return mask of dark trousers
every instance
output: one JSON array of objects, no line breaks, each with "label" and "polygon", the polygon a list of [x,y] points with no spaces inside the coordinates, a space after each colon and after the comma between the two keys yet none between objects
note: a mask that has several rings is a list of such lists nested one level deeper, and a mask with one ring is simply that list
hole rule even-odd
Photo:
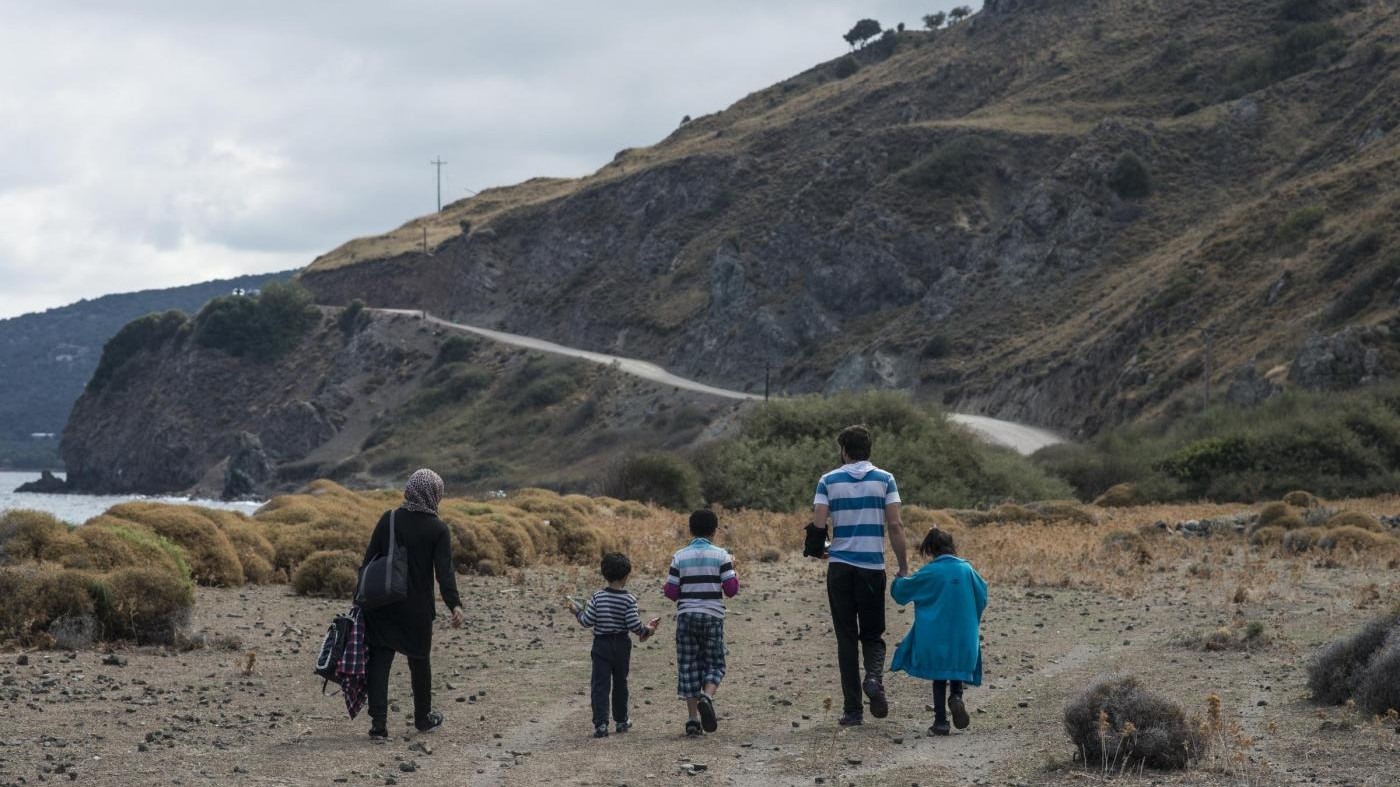
[{"label": "dark trousers", "polygon": [[594,727],[607,725],[609,716],[609,697],[611,693],[611,708],[614,721],[619,722],[629,721],[628,710],[629,689],[628,682],[632,644],[626,631],[617,634],[599,635],[594,637],[591,653],[592,664],[591,687],[591,700]]},{"label": "dark trousers", "polygon": [[[371,720],[375,725],[383,724],[387,718],[388,704],[388,684],[390,671],[395,654],[392,648],[369,646],[368,651],[367,676],[368,688],[368,707]],[[408,658],[414,703],[415,722],[425,721],[432,709],[431,669],[429,659]]]},{"label": "dark trousers", "polygon": [[883,570],[863,569],[842,563],[832,562],[828,564],[827,588],[833,623],[838,645],[838,658],[843,696],[843,712],[861,711],[863,707],[861,690],[860,657],[862,650],[867,678],[882,679],[886,648],[883,636],[885,629],[885,599],[886,577]]},{"label": "dark trousers", "polygon": [[953,696],[962,697],[965,685],[959,681],[934,680],[933,687],[935,718],[935,722],[947,722],[947,699]]}]

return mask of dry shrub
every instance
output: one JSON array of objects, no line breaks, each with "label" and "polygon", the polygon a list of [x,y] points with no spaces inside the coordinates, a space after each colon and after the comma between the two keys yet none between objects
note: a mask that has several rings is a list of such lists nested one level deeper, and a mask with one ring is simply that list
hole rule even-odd
[{"label": "dry shrub", "polygon": [[1282,499],[1285,504],[1298,508],[1306,509],[1318,506],[1322,503],[1317,497],[1306,491],[1300,490],[1296,490],[1286,494]]},{"label": "dry shrub", "polygon": [[315,552],[302,561],[292,578],[293,589],[300,595],[334,598],[351,598],[358,582],[358,574],[361,564],[361,556],[352,551],[338,550]]},{"label": "dry shrub", "polygon": [[1325,532],[1322,528],[1303,527],[1287,531],[1282,541],[1282,545],[1285,550],[1294,553],[1303,553],[1315,548],[1318,544]]},{"label": "dry shrub", "polygon": [[113,506],[105,515],[145,526],[155,533],[168,539],[185,550],[194,580],[199,584],[224,587],[238,587],[244,583],[242,564],[229,538],[210,519],[200,515],[195,507],[148,502],[133,502]]},{"label": "dry shrub", "polygon": [[496,538],[491,527],[487,524],[479,521],[457,522],[447,522],[452,535],[454,565],[459,573],[466,573],[485,560],[501,566],[505,564],[505,549]]},{"label": "dry shrub", "polygon": [[501,564],[496,561],[488,559],[484,559],[477,562],[475,568],[476,573],[486,576],[500,576],[505,573],[505,569]]},{"label": "dry shrub", "polygon": [[1328,528],[1318,542],[1318,546],[1324,550],[1349,549],[1360,552],[1397,545],[1396,539],[1386,534],[1348,525],[1339,527]]},{"label": "dry shrub", "polygon": [[1286,536],[1287,532],[1284,528],[1273,525],[1267,526],[1255,529],[1249,536],[1250,543],[1257,546],[1269,546],[1281,544]]},{"label": "dry shrub", "polygon": [[915,506],[908,506],[901,509],[902,520],[905,526],[912,529],[937,527],[944,530],[957,527],[957,519],[946,511]]},{"label": "dry shrub", "polygon": [[241,564],[246,581],[256,584],[264,584],[270,581],[273,574],[276,551],[267,538],[263,536],[258,525],[245,518],[242,522],[234,519],[226,520],[219,526],[234,548]]},{"label": "dry shrub", "polygon": [[1250,621],[1246,623],[1241,621],[1232,626],[1223,626],[1216,629],[1199,632],[1178,639],[1174,644],[1206,651],[1230,651],[1251,650],[1268,645],[1271,640],[1262,621]]},{"label": "dry shrub", "polygon": [[1330,517],[1326,522],[1326,527],[1331,528],[1349,527],[1383,534],[1386,530],[1376,518],[1364,513],[1353,511],[1343,511]]},{"label": "dry shrub", "polygon": [[5,600],[0,606],[0,639],[14,640],[23,645],[55,645],[65,648],[87,647],[98,634],[99,625],[91,586],[93,582],[91,575],[76,571],[35,566],[0,568],[0,597]]},{"label": "dry shrub", "polygon": [[181,578],[167,571],[154,568],[134,567],[119,569],[105,576],[102,583],[105,588],[107,613],[103,617],[109,636],[130,639],[143,643],[170,644],[187,631],[194,601],[192,586]]},{"label": "dry shrub", "polygon": [[615,516],[632,519],[643,519],[653,515],[653,509],[645,504],[637,501],[618,501],[608,498],[604,499],[608,501],[605,505]]},{"label": "dry shrub", "polygon": [[[1393,633],[1400,629],[1400,614],[1392,613],[1371,621],[1352,633],[1321,647],[1308,666],[1308,686],[1315,702],[1331,705],[1341,704],[1352,698],[1365,677],[1372,660],[1389,638],[1393,642],[1398,639]],[[1400,673],[1391,672],[1391,680],[1395,680]]]},{"label": "dry shrub", "polygon": [[1293,507],[1283,502],[1273,502],[1267,504],[1262,508],[1256,521],[1256,527],[1262,527],[1276,524],[1287,529],[1293,529],[1287,525],[1283,524],[1283,520],[1288,519],[1302,521]]},{"label": "dry shrub", "polygon": [[1135,677],[1100,678],[1066,706],[1064,715],[1065,729],[1085,763],[1116,767],[1123,763],[1128,767],[1144,766],[1161,769],[1182,769],[1201,757],[1207,742],[1200,725],[1189,721],[1179,705],[1143,687]]},{"label": "dry shrub", "polygon": [[559,553],[567,560],[574,563],[587,564],[601,559],[602,555],[608,552],[618,551],[619,545],[616,538],[599,527],[562,520],[551,520],[550,524],[554,527],[558,535]]},{"label": "dry shrub", "polygon": [[775,563],[781,560],[782,552],[774,548],[767,548],[759,552],[758,557],[759,562],[768,563]]},{"label": "dry shrub", "polygon": [[1028,507],[1037,514],[1042,521],[1053,522],[1067,522],[1088,525],[1099,525],[1099,517],[1087,508],[1075,501],[1062,501],[1056,500],[1032,503]]},{"label": "dry shrub", "polygon": [[70,555],[63,563],[70,568],[100,571],[111,571],[119,568],[138,567],[154,568],[167,571],[187,582],[191,581],[191,572],[185,551],[173,542],[144,526],[103,514],[90,520],[74,532],[84,543],[85,549]]},{"label": "dry shrub", "polygon": [[71,552],[81,550],[83,546],[67,524],[44,512],[14,508],[0,515],[0,565],[33,561],[58,561]]},{"label": "dry shrub", "polygon": [[1110,487],[1093,501],[1093,505],[1106,508],[1123,508],[1141,505],[1143,500],[1136,486],[1130,483],[1121,483]]},{"label": "dry shrub", "polygon": [[397,504],[401,498],[399,493],[389,490],[361,493],[353,492],[330,481],[318,480],[309,485],[303,493],[274,497],[253,516],[263,527],[263,533],[275,550],[274,568],[290,573],[312,553],[320,551],[362,550],[367,546],[374,527],[385,510]]},{"label": "dry shrub", "polygon": [[1371,658],[1360,678],[1355,693],[1357,704],[1372,714],[1383,716],[1391,712],[1400,711],[1400,627],[1393,627],[1384,644]]},{"label": "dry shrub", "polygon": [[1103,536],[1101,543],[1103,549],[1110,552],[1117,551],[1132,555],[1137,562],[1145,564],[1151,562],[1153,558],[1147,537],[1138,532],[1126,531],[1114,531]]}]

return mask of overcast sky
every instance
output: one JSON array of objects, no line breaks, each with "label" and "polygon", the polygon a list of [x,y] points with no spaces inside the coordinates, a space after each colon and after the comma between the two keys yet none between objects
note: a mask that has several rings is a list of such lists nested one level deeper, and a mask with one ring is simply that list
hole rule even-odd
[{"label": "overcast sky", "polygon": [[703,115],[846,50],[840,36],[861,16],[918,28],[922,14],[959,4],[945,0],[630,2],[452,2],[123,0],[95,2],[0,3],[0,318],[62,305],[85,297],[299,267],[348,238],[381,232],[435,209],[433,157],[443,157],[443,202],[467,197],[466,189],[514,183],[533,176],[581,176],[600,167],[622,148],[652,144],[671,132],[683,115]]}]

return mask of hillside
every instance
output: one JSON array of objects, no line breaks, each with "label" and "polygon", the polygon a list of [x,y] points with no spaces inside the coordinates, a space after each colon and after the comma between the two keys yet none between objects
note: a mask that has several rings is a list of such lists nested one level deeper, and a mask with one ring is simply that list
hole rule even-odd
[{"label": "hillside", "polygon": [[61,446],[71,486],[83,492],[195,492],[210,496],[263,496],[327,477],[358,488],[396,484],[421,465],[437,468],[454,488],[483,493],[503,487],[538,486],[596,490],[624,452],[686,449],[732,419],[736,402],[647,383],[605,366],[528,352],[432,327],[411,316],[310,308],[281,351],[257,339],[270,331],[262,316],[237,317],[251,303],[266,304],[268,292],[258,299],[232,298],[214,302],[194,318],[168,314],[131,324],[106,352],[101,369],[75,407]]},{"label": "hillside", "polygon": [[73,404],[96,369],[104,344],[124,325],[146,314],[173,309],[193,313],[211,299],[238,289],[256,289],[271,281],[289,279],[290,271],[207,282],[195,285],[104,296],[41,312],[0,320],[0,468],[13,466],[43,468],[54,468],[58,461],[57,440],[33,441],[32,433],[62,434]]},{"label": "hillside", "polygon": [[1393,3],[1308,0],[997,0],[952,29],[903,33],[754,93],[721,112],[694,119],[651,148],[625,150],[591,177],[539,180],[484,192],[382,236],[353,241],[319,258],[299,278],[324,302],[427,309],[446,318],[652,360],[682,374],[735,388],[761,384],[769,362],[778,385],[793,391],[832,391],[874,386],[910,389],[956,409],[1091,434],[1110,424],[1197,408],[1207,390],[1246,404],[1291,387],[1331,391],[1384,379],[1397,369],[1397,281],[1400,277],[1397,15]]}]

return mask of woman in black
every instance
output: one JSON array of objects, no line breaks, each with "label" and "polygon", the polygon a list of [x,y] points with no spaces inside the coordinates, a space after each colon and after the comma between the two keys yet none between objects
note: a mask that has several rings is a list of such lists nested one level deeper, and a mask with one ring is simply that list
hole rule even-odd
[{"label": "woman in black", "polygon": [[[461,627],[463,616],[452,563],[451,535],[446,525],[437,517],[437,509],[444,492],[444,483],[439,475],[429,469],[419,469],[407,481],[404,504],[394,513],[396,547],[407,549],[408,597],[403,601],[363,612],[368,655],[367,674],[372,737],[387,738],[388,678],[395,652],[408,658],[414,699],[415,727],[422,732],[441,726],[444,717],[432,709],[430,656],[433,621],[436,615],[433,593],[434,570],[443,600],[452,613],[452,627]],[[387,550],[390,512],[385,512],[375,528],[361,568]]]}]

